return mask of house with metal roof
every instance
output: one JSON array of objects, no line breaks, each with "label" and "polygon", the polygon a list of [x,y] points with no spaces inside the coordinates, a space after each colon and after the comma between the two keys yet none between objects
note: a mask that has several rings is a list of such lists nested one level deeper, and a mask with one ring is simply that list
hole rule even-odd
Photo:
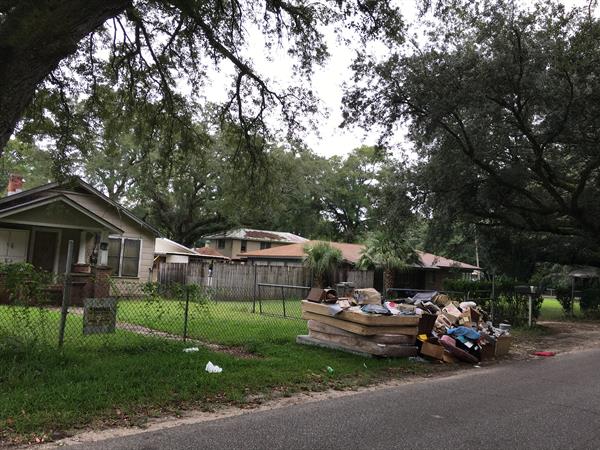
[{"label": "house with metal roof", "polygon": [[297,243],[300,244],[307,242],[308,240],[300,236],[288,232],[272,231],[244,228],[238,228],[204,236],[203,239],[207,242],[206,246],[215,249],[222,255],[232,259],[238,259],[242,253],[251,252],[270,249]]},{"label": "house with metal roof", "polygon": [[[406,271],[397,271],[395,274],[394,287],[416,289],[431,289],[442,290],[445,278],[461,276],[465,274],[469,274],[474,270],[479,270],[479,267],[422,251],[417,251],[418,262]],[[306,245],[318,241],[306,241],[308,242],[294,244],[273,248],[246,252],[239,256],[250,264],[285,266],[301,266],[306,256],[304,249]],[[364,244],[354,244],[330,242],[331,246],[340,250],[342,254],[344,267],[353,267],[357,264],[365,248]],[[377,276],[374,284],[376,288],[383,289],[379,282]]]},{"label": "house with metal roof", "polygon": [[217,250],[211,247],[200,247],[195,249],[196,253],[200,256],[199,259],[203,260],[216,261],[225,262],[231,259],[222,254]]}]

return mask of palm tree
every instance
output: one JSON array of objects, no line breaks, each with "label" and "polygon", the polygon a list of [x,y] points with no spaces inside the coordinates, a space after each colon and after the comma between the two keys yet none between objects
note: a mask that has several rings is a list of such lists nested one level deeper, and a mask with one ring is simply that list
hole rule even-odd
[{"label": "palm tree", "polygon": [[394,271],[399,270],[406,270],[413,266],[418,260],[418,256],[416,252],[408,242],[392,238],[383,233],[379,232],[371,235],[367,240],[366,246],[362,253],[357,266],[362,269],[372,269],[379,268],[383,269],[384,281],[384,293],[387,297],[387,290],[393,287],[394,279]]},{"label": "palm tree", "polygon": [[312,272],[318,288],[322,288],[325,280],[325,276],[335,270],[342,261],[343,259],[342,253],[339,249],[332,247],[328,242],[316,242],[318,243],[309,244],[304,247],[304,252],[306,256],[304,263]]}]

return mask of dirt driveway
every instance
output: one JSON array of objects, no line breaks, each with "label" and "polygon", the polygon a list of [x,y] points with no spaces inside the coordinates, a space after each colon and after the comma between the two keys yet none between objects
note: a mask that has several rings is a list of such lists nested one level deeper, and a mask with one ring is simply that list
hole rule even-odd
[{"label": "dirt driveway", "polygon": [[600,322],[568,321],[541,321],[537,323],[543,330],[539,333],[524,333],[515,337],[514,344],[510,356],[515,359],[527,359],[532,357],[532,353],[538,351],[550,351],[558,353],[564,353],[596,347],[600,347]]}]

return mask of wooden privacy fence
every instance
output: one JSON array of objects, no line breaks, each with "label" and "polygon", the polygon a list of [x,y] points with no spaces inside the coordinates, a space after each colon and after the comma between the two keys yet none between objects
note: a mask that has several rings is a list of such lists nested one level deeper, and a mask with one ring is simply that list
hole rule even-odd
[{"label": "wooden privacy fence", "polygon": [[[269,299],[294,298],[302,298],[307,294],[306,290],[295,288],[285,288],[265,285],[284,285],[288,286],[309,287],[313,285],[313,278],[309,269],[301,266],[288,266],[225,264],[220,263],[212,264],[205,262],[194,262],[189,264],[169,263],[160,264],[157,279],[159,283],[166,283],[175,282],[205,286],[212,288],[218,300],[251,300],[255,298]],[[346,281],[353,282],[356,287],[373,287],[374,271],[367,271],[347,269],[338,269],[335,275],[335,282]]]}]

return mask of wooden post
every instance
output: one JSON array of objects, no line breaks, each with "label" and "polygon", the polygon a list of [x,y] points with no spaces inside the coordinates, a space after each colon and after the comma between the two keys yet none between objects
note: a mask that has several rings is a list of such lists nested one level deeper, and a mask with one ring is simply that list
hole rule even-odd
[{"label": "wooden post", "polygon": [[495,272],[492,272],[492,280],[491,307],[491,311],[490,313],[491,317],[493,323],[494,321],[494,308],[496,300],[495,289]]},{"label": "wooden post", "polygon": [[253,264],[254,268],[254,277],[253,296],[253,300],[252,313],[255,313],[256,307],[257,287],[257,273],[256,264]]},{"label": "wooden post", "polygon": [[59,329],[59,339],[58,344],[59,348],[62,348],[64,341],[64,335],[68,311],[70,292],[70,274],[72,261],[74,241],[69,239],[68,244],[67,258],[63,284],[63,291],[61,313]]},{"label": "wooden post", "polygon": [[282,286],[281,290],[282,294],[283,310],[283,316],[285,319],[286,315],[286,311],[285,298],[284,289]]},{"label": "wooden post", "polygon": [[574,288],[575,282],[574,284],[575,277],[571,277],[571,282],[572,280],[571,287],[571,316],[573,316],[574,308]]}]

